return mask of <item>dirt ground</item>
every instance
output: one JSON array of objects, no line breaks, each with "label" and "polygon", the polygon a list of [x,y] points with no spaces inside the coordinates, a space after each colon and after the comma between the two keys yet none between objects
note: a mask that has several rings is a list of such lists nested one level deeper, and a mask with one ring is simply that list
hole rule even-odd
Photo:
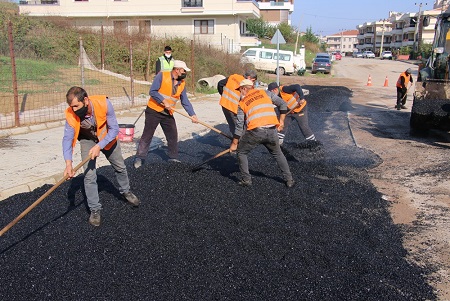
[{"label": "dirt ground", "polygon": [[[434,271],[431,275],[426,275],[430,285],[434,287],[439,300],[450,300],[450,233],[449,229],[450,219],[450,134],[441,132],[431,132],[425,137],[416,137],[410,134],[409,122],[410,110],[397,111],[393,109],[396,95],[392,95],[392,106],[383,105],[379,103],[380,94],[351,79],[309,76],[302,77],[294,76],[286,76],[279,81],[283,84],[298,83],[310,91],[308,101],[321,101],[317,96],[323,97],[328,94],[319,92],[331,86],[338,87],[345,87],[352,90],[351,102],[354,109],[348,112],[349,123],[355,142],[359,147],[371,150],[380,157],[382,163],[368,171],[373,184],[391,205],[390,210],[393,221],[403,229],[404,237],[404,246],[408,253],[408,260]],[[329,93],[328,97],[348,97],[337,93]],[[412,102],[408,101],[406,106],[411,107]]]}]

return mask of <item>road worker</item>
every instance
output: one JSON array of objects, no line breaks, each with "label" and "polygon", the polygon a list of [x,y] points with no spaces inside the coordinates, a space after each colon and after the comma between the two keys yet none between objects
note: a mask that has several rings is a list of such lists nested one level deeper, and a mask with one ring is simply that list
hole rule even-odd
[{"label": "road worker", "polygon": [[[413,69],[409,68],[407,70],[400,74],[396,84],[397,90],[397,100],[396,109],[399,110],[403,109],[407,109],[408,108],[404,105],[406,104],[407,92],[409,88],[412,84],[413,83],[413,79],[411,74]],[[410,85],[409,87],[407,86]]]},{"label": "road worker", "polygon": [[157,74],[161,71],[170,71],[173,69],[174,61],[172,54],[172,48],[169,46],[165,46],[163,55],[159,57],[157,61],[156,60],[155,74]]}]

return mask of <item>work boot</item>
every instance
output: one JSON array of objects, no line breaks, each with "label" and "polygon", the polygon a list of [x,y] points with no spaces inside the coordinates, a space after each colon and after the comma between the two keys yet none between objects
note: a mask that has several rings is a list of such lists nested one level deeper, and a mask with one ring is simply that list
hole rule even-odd
[{"label": "work boot", "polygon": [[247,187],[252,185],[252,181],[250,180],[240,180],[238,183],[240,186]]},{"label": "work boot", "polygon": [[91,210],[91,213],[89,219],[89,223],[94,226],[100,226],[101,219],[100,214],[100,210]]},{"label": "work boot", "polygon": [[133,193],[129,191],[122,194],[125,199],[135,207],[139,206],[140,202],[140,201]]},{"label": "work boot", "polygon": [[396,105],[396,107],[395,107],[397,110],[401,110],[401,106],[400,105]]},{"label": "work boot", "polygon": [[400,108],[403,109],[407,109],[407,107],[403,105],[401,105]]},{"label": "work boot", "polygon": [[288,188],[292,188],[295,184],[295,182],[292,178],[291,180],[287,180],[285,183]]},{"label": "work boot", "polygon": [[141,167],[144,163],[144,160],[140,158],[136,157],[134,161],[134,167],[137,169]]}]

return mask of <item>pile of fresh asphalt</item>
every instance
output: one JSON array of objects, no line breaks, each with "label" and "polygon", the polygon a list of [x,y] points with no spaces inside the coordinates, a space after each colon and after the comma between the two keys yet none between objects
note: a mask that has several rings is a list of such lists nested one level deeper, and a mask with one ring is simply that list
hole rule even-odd
[{"label": "pile of fresh asphalt", "polygon": [[[0,238],[0,295],[3,300],[328,300],[432,300],[436,298],[424,275],[430,272],[407,261],[401,231],[391,220],[387,203],[371,184],[365,170],[381,162],[377,156],[355,146],[348,123],[346,110],[351,109],[350,92],[344,88],[310,86],[309,105],[310,124],[321,143],[317,145],[305,145],[297,127],[294,123],[289,130],[284,149],[297,184],[293,189],[286,188],[277,164],[263,147],[256,148],[249,156],[253,187],[238,186],[239,170],[235,154],[227,154],[211,161],[198,171],[192,171],[192,167],[227,148],[230,141],[214,132],[179,143],[181,164],[165,162],[165,148],[151,152],[145,165],[139,171],[133,168],[131,159],[127,160],[132,189],[142,202],[141,207],[133,208],[120,198],[111,166],[99,168],[100,197],[103,206],[101,227],[88,225],[88,213],[82,192],[82,178],[78,177],[62,185],[24,218]],[[32,192],[16,195],[0,203],[1,221],[4,226],[51,187],[47,185]],[[219,129],[226,131],[226,125],[220,125]]]}]

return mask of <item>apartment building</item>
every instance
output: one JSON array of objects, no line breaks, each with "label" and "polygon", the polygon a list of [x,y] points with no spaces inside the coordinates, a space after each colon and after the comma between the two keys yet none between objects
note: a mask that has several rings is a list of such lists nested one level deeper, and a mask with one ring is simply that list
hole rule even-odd
[{"label": "apartment building", "polygon": [[326,36],[326,40],[325,42],[327,46],[327,52],[339,51],[342,53],[351,53],[357,51],[358,37],[357,39],[358,30],[346,30],[335,34]]},{"label": "apartment building", "polygon": [[[421,11],[420,8],[418,13],[406,13],[390,12],[386,19],[366,23],[357,26],[358,32],[357,38],[358,42],[356,48],[360,51],[370,50],[378,55],[384,50],[396,51],[403,47],[409,47],[415,50],[419,49],[420,45],[424,43],[432,43],[434,36],[436,17],[448,7],[447,1],[438,1],[434,3],[433,9]],[[424,19],[428,19],[428,24],[425,24]]]},{"label": "apartment building", "polygon": [[273,25],[276,25],[282,23],[287,23],[291,26],[291,16],[294,10],[294,0],[256,0],[258,4],[262,18],[267,22]]},{"label": "apartment building", "polygon": [[261,43],[256,37],[246,32],[246,21],[251,18],[257,18],[261,16],[257,1],[253,0],[167,0],[160,2],[145,0],[40,0],[19,0],[19,13],[36,17],[55,16],[67,18],[75,26],[81,28],[86,27],[100,31],[102,27],[106,31],[147,34],[159,37],[183,37],[231,52],[240,52],[242,46],[257,46]]}]

